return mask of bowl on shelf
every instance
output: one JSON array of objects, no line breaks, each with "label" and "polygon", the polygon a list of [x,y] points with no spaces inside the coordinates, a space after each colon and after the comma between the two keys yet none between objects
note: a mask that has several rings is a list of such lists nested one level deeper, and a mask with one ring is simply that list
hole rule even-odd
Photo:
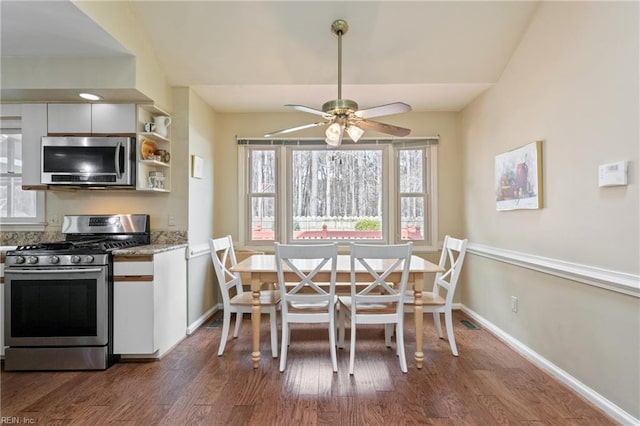
[{"label": "bowl on shelf", "polygon": [[148,157],[155,155],[156,150],[157,152],[157,147],[155,142],[149,139],[144,139],[141,144],[140,151],[141,149],[141,157],[146,160],[152,159]]}]

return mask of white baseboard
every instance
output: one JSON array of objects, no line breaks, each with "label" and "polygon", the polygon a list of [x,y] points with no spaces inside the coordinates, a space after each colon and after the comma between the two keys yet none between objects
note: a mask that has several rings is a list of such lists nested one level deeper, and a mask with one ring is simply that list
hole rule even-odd
[{"label": "white baseboard", "polygon": [[214,314],[219,310],[223,308],[222,304],[215,305],[187,327],[187,335],[191,335]]},{"label": "white baseboard", "polygon": [[460,305],[461,310],[477,322],[483,327],[514,350],[548,373],[599,408],[614,419],[624,425],[640,425],[640,419],[635,418],[631,415],[568,373],[537,353],[478,314],[464,305]]}]

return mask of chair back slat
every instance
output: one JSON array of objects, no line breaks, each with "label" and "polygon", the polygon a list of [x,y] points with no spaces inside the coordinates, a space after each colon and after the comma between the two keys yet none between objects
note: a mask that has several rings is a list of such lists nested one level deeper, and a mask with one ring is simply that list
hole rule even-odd
[{"label": "chair back slat", "polygon": [[[275,243],[276,264],[282,303],[283,314],[287,314],[290,308],[296,306],[312,305],[316,308],[326,306],[327,313],[334,302],[337,260],[337,244],[299,245],[288,245]],[[330,279],[328,283],[319,284],[316,279],[319,273],[330,271]],[[291,282],[290,277],[285,283],[284,271],[293,272],[297,277],[296,282]]]},{"label": "chair back slat", "polygon": [[434,282],[433,292],[439,295],[439,289],[442,288],[446,291],[446,298],[447,304],[450,304],[453,298],[464,260],[468,242],[467,238],[463,240],[454,238],[450,236],[446,236],[443,245],[439,266],[445,269],[445,272],[441,272],[437,273]]},{"label": "chair back slat", "polygon": [[230,235],[215,239],[209,239],[209,243],[212,261],[223,300],[223,305],[226,306],[230,303],[230,290],[234,288],[238,295],[243,293],[242,283],[239,274],[230,271],[230,268],[236,265],[236,259],[234,251],[232,239]]},{"label": "chair back slat", "polygon": [[[370,245],[351,243],[351,286],[352,308],[357,315],[359,305],[364,307],[373,304],[396,304],[397,311],[402,313],[403,305],[403,297],[407,284],[412,248],[412,243],[393,245]],[[356,272],[363,269],[369,273],[371,282],[358,292],[357,287],[362,285],[362,278],[356,279]],[[388,277],[399,270],[403,271],[399,283],[389,282]],[[385,266],[383,273],[378,273],[372,263],[384,261]]]}]

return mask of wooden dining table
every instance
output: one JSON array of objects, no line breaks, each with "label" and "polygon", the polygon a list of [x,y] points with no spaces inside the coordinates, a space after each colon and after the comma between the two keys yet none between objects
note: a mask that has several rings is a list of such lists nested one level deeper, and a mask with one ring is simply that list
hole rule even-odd
[{"label": "wooden dining table", "polygon": [[[255,254],[248,257],[229,269],[233,272],[238,272],[243,276],[249,278],[252,295],[252,359],[254,368],[258,368],[260,360],[260,292],[264,283],[278,283],[275,254]],[[412,254],[408,282],[408,286],[412,285],[415,296],[414,310],[416,345],[415,359],[417,369],[422,368],[424,359],[423,346],[423,326],[422,293],[427,275],[445,271],[440,266]],[[336,266],[336,283],[343,283],[348,292],[348,284],[351,280],[351,275],[350,255],[338,255]],[[315,282],[330,282],[330,270],[328,264],[325,271],[320,271],[315,277]],[[370,278],[370,274],[361,267],[356,267],[356,282],[360,281],[364,282]],[[294,272],[283,269],[285,282],[295,282],[299,281],[298,277]],[[402,271],[398,271],[390,274],[388,278],[389,282],[399,282]],[[376,267],[376,272],[383,273],[389,265],[381,262]],[[300,271],[309,272],[303,265]]]}]

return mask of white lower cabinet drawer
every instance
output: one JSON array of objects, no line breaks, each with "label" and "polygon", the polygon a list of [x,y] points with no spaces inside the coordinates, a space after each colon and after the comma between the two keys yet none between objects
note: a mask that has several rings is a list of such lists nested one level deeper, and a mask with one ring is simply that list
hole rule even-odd
[{"label": "white lower cabinet drawer", "polygon": [[153,260],[147,261],[118,261],[118,257],[114,262],[114,276],[118,277],[129,276],[153,276],[154,269],[154,265]]}]

